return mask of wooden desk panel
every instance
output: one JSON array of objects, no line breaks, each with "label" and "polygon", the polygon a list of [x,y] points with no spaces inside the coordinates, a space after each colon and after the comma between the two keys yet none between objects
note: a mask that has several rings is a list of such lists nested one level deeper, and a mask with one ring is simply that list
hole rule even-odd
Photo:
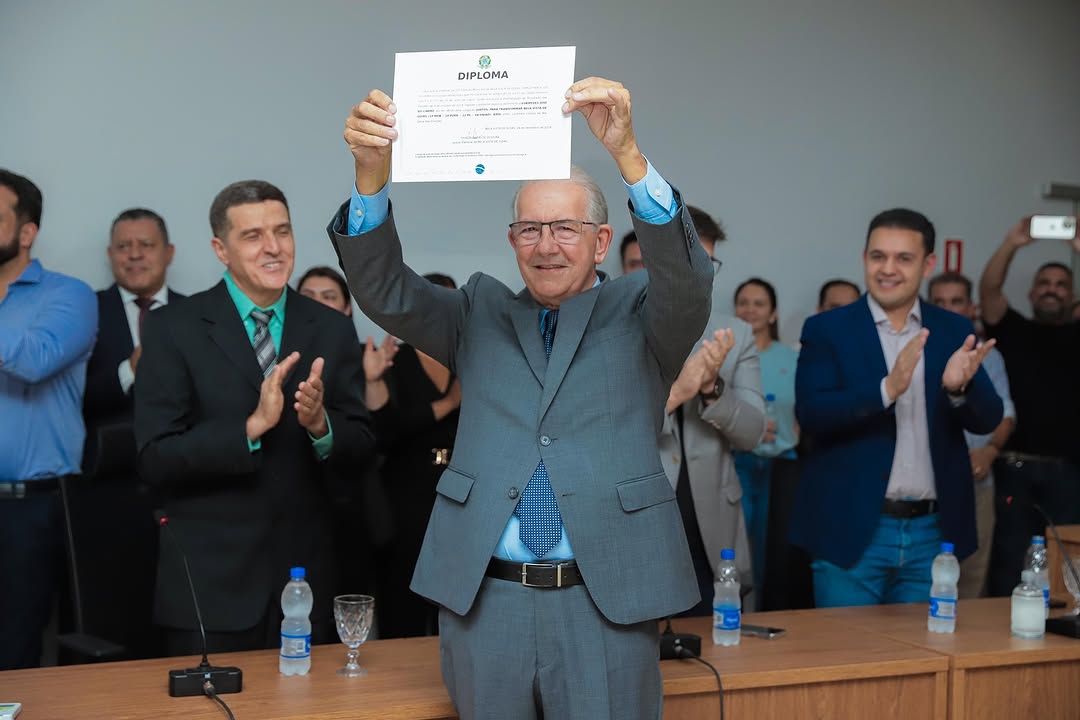
[{"label": "wooden desk panel", "polygon": [[1011,720],[1022,716],[1069,719],[1080,718],[1080,640],[1048,634],[1041,640],[1023,640],[1010,635],[1010,600],[1006,598],[960,601],[956,633],[949,635],[931,633],[926,630],[927,605],[923,603],[874,607],[842,608],[812,611],[823,617],[944,655],[950,659],[950,719],[955,720]]},{"label": "wooden desk panel", "polygon": [[[1063,578],[1063,567],[1061,563],[1061,553],[1049,527],[1044,530],[1047,542],[1048,556],[1048,567],[1051,586],[1051,598],[1065,602],[1067,608],[1071,608],[1073,603],[1073,596],[1067,591]],[[1057,527],[1063,543],[1071,554],[1080,555],[1080,525],[1064,525]]]},{"label": "wooden desk panel", "polygon": [[[747,616],[748,621],[785,627],[789,634],[774,641],[746,637],[738,648],[713,647],[708,618],[677,622],[675,627],[703,635],[703,655],[722,672],[728,716],[824,719],[882,717],[947,718],[948,659],[941,655],[800,611]],[[220,665],[236,665],[244,669],[244,692],[223,697],[240,720],[291,720],[298,717],[334,720],[438,720],[455,717],[440,676],[437,638],[369,642],[361,648],[361,663],[370,670],[368,678],[339,678],[334,671],[344,663],[345,650],[340,644],[314,647],[311,675],[285,678],[278,673],[276,651],[225,654],[212,658]],[[189,720],[221,720],[224,712],[206,697],[170,698],[167,694],[167,670],[197,663],[196,659],[168,659],[29,670],[0,673],[0,698],[25,704],[20,720],[183,718]],[[664,682],[666,719],[718,717],[718,697],[713,674],[694,661],[666,661],[660,664]]]},{"label": "wooden desk panel", "polygon": [[[676,631],[699,633],[703,639],[702,657],[712,663],[721,674],[725,692],[725,708],[731,717],[796,718],[819,719],[889,717],[947,718],[948,662],[946,657],[818,616],[817,611],[786,611],[747,615],[745,622],[784,628],[788,634],[773,640],[745,637],[738,647],[719,647],[711,643],[711,626],[708,617],[673,622]],[[715,678],[707,668],[694,661],[669,661],[661,664],[665,691],[665,720],[719,717]],[[879,715],[887,707],[890,714]]]}]

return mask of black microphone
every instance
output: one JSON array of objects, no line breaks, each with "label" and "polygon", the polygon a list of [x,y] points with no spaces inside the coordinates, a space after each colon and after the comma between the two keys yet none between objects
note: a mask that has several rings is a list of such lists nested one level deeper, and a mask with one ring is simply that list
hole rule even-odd
[{"label": "black microphone", "polygon": [[195,668],[169,671],[169,695],[176,697],[216,694],[239,693],[242,689],[242,671],[236,667],[214,667],[209,663],[205,628],[190,570],[188,560],[169,524],[169,519],[163,511],[157,509],[154,513],[155,520],[170,538],[183,563],[198,623],[202,644],[202,657],[200,665]]},{"label": "black microphone", "polygon": [[[1061,539],[1056,526],[1047,512],[1039,504],[1028,501],[1028,505],[1040,514],[1051,531],[1063,560],[1078,588],[1080,588],[1080,576],[1065,545]],[[1059,617],[1047,618],[1045,626],[1046,631],[1052,633],[1074,638],[1080,638],[1080,616],[1068,614]],[[1014,496],[1006,496],[1006,504],[1013,505]]]}]

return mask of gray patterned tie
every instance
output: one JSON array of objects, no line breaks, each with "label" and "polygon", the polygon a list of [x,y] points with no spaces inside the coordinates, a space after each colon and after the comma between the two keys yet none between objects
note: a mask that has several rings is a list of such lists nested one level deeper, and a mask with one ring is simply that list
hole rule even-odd
[{"label": "gray patterned tie", "polygon": [[254,308],[250,314],[256,325],[256,331],[252,342],[258,362],[264,377],[268,376],[276,365],[276,352],[268,325],[274,314],[273,310],[264,312]]}]

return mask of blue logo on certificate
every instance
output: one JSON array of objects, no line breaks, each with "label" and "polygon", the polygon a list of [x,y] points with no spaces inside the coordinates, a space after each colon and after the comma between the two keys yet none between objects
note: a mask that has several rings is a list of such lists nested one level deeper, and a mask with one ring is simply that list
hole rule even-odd
[{"label": "blue logo on certificate", "polygon": [[485,172],[486,167],[482,164],[478,164],[475,166],[475,170],[476,174],[481,175]]},{"label": "blue logo on certificate", "polygon": [[478,64],[481,69],[486,69],[490,67],[491,63],[491,59],[489,55],[480,56]]}]

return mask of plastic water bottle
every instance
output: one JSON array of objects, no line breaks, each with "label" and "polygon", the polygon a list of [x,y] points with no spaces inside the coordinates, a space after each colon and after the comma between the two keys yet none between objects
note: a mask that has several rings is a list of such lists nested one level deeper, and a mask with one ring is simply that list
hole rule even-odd
[{"label": "plastic water bottle", "polygon": [[1029,570],[1023,570],[1021,583],[1013,590],[1011,601],[1011,635],[1026,639],[1037,639],[1044,637],[1046,617],[1044,610],[1043,594],[1040,587],[1035,584],[1035,578],[1033,572]]},{"label": "plastic water bottle", "polygon": [[1047,553],[1044,536],[1037,535],[1033,537],[1026,555],[1025,569],[1033,572],[1033,579],[1032,583],[1042,590],[1044,598],[1044,617],[1049,617],[1049,602],[1050,586]]},{"label": "plastic water bottle", "polygon": [[282,592],[281,604],[284,617],[282,621],[279,666],[280,672],[285,675],[304,675],[310,671],[311,623],[309,618],[313,605],[313,596],[311,588],[305,579],[305,568],[295,567],[290,569],[290,579]]},{"label": "plastic water bottle", "polygon": [[734,646],[739,644],[741,637],[741,608],[740,587],[738,572],[734,562],[735,554],[733,549],[722,549],[721,560],[717,569],[717,578],[714,585],[713,622],[713,644],[727,646]]},{"label": "plastic water bottle", "polygon": [[928,631],[938,633],[953,633],[955,629],[957,611],[958,583],[960,575],[959,562],[953,553],[955,545],[945,542],[941,546],[941,552],[935,557],[932,567],[932,586],[930,592],[928,623]]},{"label": "plastic water bottle", "polygon": [[778,428],[776,410],[775,406],[776,396],[772,393],[765,394],[765,414],[767,429],[770,422],[773,429],[774,439],[769,442],[762,442],[760,445],[761,448],[771,448],[775,446],[776,442],[776,433]]}]

